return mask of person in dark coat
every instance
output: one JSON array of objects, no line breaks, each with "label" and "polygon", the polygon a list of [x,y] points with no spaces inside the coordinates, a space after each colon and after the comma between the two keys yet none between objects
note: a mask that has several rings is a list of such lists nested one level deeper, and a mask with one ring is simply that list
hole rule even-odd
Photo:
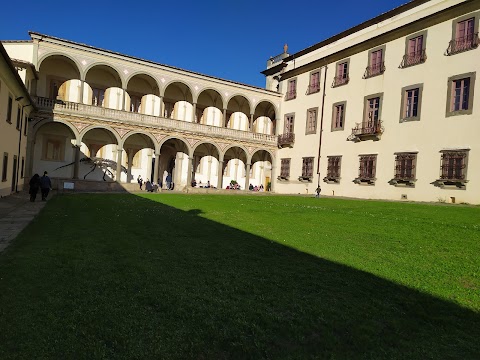
[{"label": "person in dark coat", "polygon": [[40,184],[42,197],[42,201],[46,201],[48,195],[50,190],[52,187],[51,180],[48,176],[47,174],[48,174],[46,170],[43,175],[40,179]]},{"label": "person in dark coat", "polygon": [[40,187],[40,176],[37,174],[35,174],[30,180],[29,185],[30,202],[35,202],[36,196]]}]

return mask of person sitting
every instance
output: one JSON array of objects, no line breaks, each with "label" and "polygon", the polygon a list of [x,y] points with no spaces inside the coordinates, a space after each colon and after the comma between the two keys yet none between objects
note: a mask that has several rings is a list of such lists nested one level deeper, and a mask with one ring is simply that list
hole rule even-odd
[{"label": "person sitting", "polygon": [[251,183],[249,186],[249,190],[251,191],[255,188],[254,187]]},{"label": "person sitting", "polygon": [[253,190],[253,191],[257,192],[258,190],[258,186],[255,186]]},{"label": "person sitting", "polygon": [[206,184],[205,188],[210,188],[211,186],[210,185],[210,181],[207,181],[207,186]]},{"label": "person sitting", "polygon": [[145,188],[147,192],[153,192],[153,188],[152,184],[149,180],[148,178],[145,184]]},{"label": "person sitting", "polygon": [[197,183],[195,179],[193,179],[191,185],[192,187],[196,187],[197,185]]}]

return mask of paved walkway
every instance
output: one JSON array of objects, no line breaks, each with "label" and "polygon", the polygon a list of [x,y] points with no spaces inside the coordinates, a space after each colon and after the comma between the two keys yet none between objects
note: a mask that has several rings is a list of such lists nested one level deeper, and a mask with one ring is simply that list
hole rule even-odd
[{"label": "paved walkway", "polygon": [[0,252],[2,252],[10,243],[33,219],[45,205],[47,203],[41,201],[41,195],[39,192],[35,203],[31,203],[29,200],[29,194],[26,192],[21,192],[0,198]]}]

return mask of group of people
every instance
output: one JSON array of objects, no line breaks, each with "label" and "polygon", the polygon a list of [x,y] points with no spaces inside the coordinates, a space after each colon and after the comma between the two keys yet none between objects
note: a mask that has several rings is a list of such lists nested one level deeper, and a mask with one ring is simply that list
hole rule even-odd
[{"label": "group of people", "polygon": [[38,191],[40,188],[42,197],[42,201],[46,201],[48,196],[49,192],[52,188],[51,180],[48,175],[46,170],[41,178],[38,174],[34,174],[30,180],[29,185],[30,202],[35,202]]},{"label": "group of people", "polygon": [[[143,185],[145,185],[145,190],[148,192],[158,192],[159,189],[162,189],[162,183],[160,179],[159,178],[157,183],[148,179],[144,182],[140,174],[137,178],[137,182],[139,185],[139,189],[143,191]],[[173,190],[174,188],[174,184],[171,180],[171,175],[170,178],[167,176],[166,187],[167,190]]]},{"label": "group of people", "polygon": [[264,187],[262,183],[260,186],[259,186],[250,184],[249,186],[249,190],[252,191],[258,191],[262,192],[264,191]]},{"label": "group of people", "polygon": [[195,179],[193,179],[191,183],[192,188],[193,187],[204,188],[216,188],[210,184],[210,181],[207,181],[207,183],[203,185],[201,180],[197,183]]}]

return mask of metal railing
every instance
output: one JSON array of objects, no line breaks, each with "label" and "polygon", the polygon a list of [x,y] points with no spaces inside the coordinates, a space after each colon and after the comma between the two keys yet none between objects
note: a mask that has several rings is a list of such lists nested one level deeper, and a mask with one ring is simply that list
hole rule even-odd
[{"label": "metal railing", "polygon": [[268,68],[272,67],[281,62],[282,62],[283,59],[289,56],[289,54],[284,52],[282,53],[277,55],[269,58],[267,62],[267,68]]},{"label": "metal railing", "polygon": [[347,84],[349,82],[349,78],[348,74],[344,75],[340,75],[335,77],[332,84],[332,87],[335,87]]},{"label": "metal railing", "polygon": [[296,98],[296,91],[290,91],[288,92],[287,92],[285,96],[285,100],[291,100]]},{"label": "metal railing", "polygon": [[311,84],[308,86],[306,94],[308,95],[309,94],[315,93],[320,91],[320,84],[318,83],[313,83],[315,84]]},{"label": "metal railing", "polygon": [[402,62],[400,66],[400,68],[404,68],[415,65],[420,64],[425,62],[427,58],[425,49],[423,50],[418,52],[410,54],[405,54],[403,57]]},{"label": "metal railing", "polygon": [[201,124],[149,115],[100,107],[77,103],[50,99],[41,97],[35,97],[34,100],[40,110],[50,110],[75,115],[88,115],[105,121],[120,122],[125,122],[142,125],[147,125],[172,130],[177,130],[217,137],[223,137],[251,141],[267,143],[273,145],[277,145],[277,137],[272,135],[257,133]]},{"label": "metal railing", "polygon": [[352,130],[352,135],[358,136],[365,135],[378,135],[383,133],[382,122],[381,120],[375,120],[370,121],[361,123],[356,123],[355,127]]},{"label": "metal railing", "polygon": [[363,77],[364,79],[372,77],[383,74],[384,73],[386,68],[385,67],[384,62],[381,62],[383,63],[368,66],[366,69]]},{"label": "metal railing", "polygon": [[286,134],[282,134],[278,135],[278,146],[291,145],[294,143],[295,139],[295,134],[293,133],[284,133]]},{"label": "metal railing", "polygon": [[480,42],[478,32],[473,34],[467,35],[463,37],[454,39],[449,42],[449,45],[446,51],[447,55],[451,55],[477,48]]}]

